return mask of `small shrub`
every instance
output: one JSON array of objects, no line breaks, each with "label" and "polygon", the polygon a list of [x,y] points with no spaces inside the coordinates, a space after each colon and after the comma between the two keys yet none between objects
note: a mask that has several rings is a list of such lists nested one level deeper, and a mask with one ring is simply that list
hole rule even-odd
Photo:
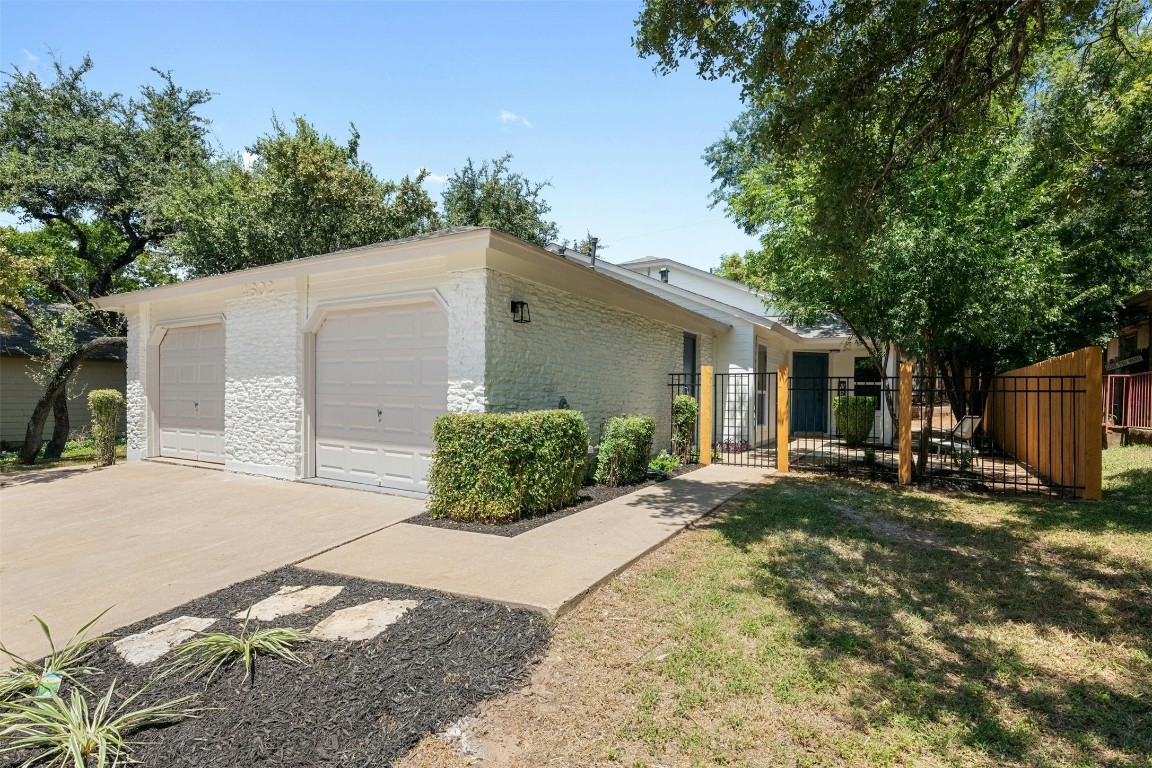
[{"label": "small shrub", "polygon": [[92,419],[92,435],[96,449],[96,466],[108,466],[115,463],[115,451],[119,414],[125,403],[124,396],[115,389],[91,390],[88,395],[88,404]]},{"label": "small shrub", "polygon": [[115,686],[114,682],[92,708],[83,694],[74,688],[67,701],[56,695],[41,699],[26,699],[6,703],[0,711],[0,731],[5,739],[0,754],[27,750],[37,752],[24,766],[42,762],[55,766],[71,766],[75,768],[114,768],[127,762],[130,743],[127,736],[137,730],[194,716],[197,710],[184,707],[194,696],[186,696],[135,710],[129,708],[147,687],[125,699],[113,709],[112,703]]},{"label": "small shrub", "polygon": [[645,478],[650,456],[655,426],[653,419],[643,416],[610,417],[605,423],[599,448],[598,463],[595,478],[597,483],[610,486],[628,485],[640,482]]},{"label": "small shrub", "polygon": [[29,661],[0,644],[0,654],[8,658],[13,666],[0,674],[0,703],[33,692],[52,676],[68,681],[78,687],[84,688],[77,680],[81,676],[99,674],[99,670],[85,664],[94,652],[93,645],[106,637],[85,638],[86,632],[110,609],[107,609],[79,629],[74,636],[61,647],[57,648],[47,624],[37,616],[33,616],[49,645],[50,653],[38,662]]},{"label": "small shrub", "polygon": [[238,635],[223,632],[199,633],[199,637],[187,641],[178,648],[170,671],[174,673],[184,673],[189,677],[197,677],[207,672],[209,680],[222,668],[242,661],[245,669],[245,681],[254,681],[255,661],[258,656],[271,656],[297,663],[304,663],[292,648],[308,641],[308,636],[300,630],[293,628],[262,628],[249,630],[250,610],[245,619]]},{"label": "small shrub", "polygon": [[952,457],[960,472],[966,472],[970,470],[973,464],[974,455],[972,451],[967,450],[963,450],[954,453]]},{"label": "small shrub", "polygon": [[873,466],[876,464],[877,456],[875,449],[871,447],[867,447],[864,449],[863,456],[864,464],[868,466]]},{"label": "small shrub", "polygon": [[872,430],[875,418],[876,398],[869,396],[838,396],[833,399],[833,412],[837,426],[844,438],[847,445],[854,448],[862,446]]},{"label": "small shrub", "polygon": [[697,420],[699,413],[699,407],[695,398],[689,395],[677,395],[672,400],[673,453],[684,462],[690,462],[693,453]]},{"label": "small shrub", "polygon": [[676,456],[670,454],[666,451],[660,451],[662,452],[649,463],[648,469],[652,472],[664,475],[669,475],[679,467],[681,463],[680,459]]},{"label": "small shrub", "polygon": [[445,414],[434,422],[433,435],[436,446],[429,474],[429,512],[432,516],[464,521],[502,523],[558,509],[574,502],[578,497],[588,456],[588,428],[583,415],[576,411],[559,409],[508,414]]}]

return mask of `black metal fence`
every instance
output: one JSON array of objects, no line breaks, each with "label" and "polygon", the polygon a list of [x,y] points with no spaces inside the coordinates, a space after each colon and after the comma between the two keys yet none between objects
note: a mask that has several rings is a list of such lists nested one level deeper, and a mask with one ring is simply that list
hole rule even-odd
[{"label": "black metal fence", "polygon": [[789,468],[861,475],[879,479],[897,480],[898,462],[896,415],[900,379],[874,376],[866,379],[826,377],[790,377],[788,410],[789,428]]},{"label": "black metal fence", "polygon": [[[955,408],[940,379],[918,375],[912,377],[910,430],[912,482],[940,489],[960,489],[1070,496],[1084,490],[1082,448],[1071,436],[1084,411],[1085,376],[1000,376],[990,392],[979,394],[972,402]],[[791,470],[830,472],[894,482],[899,480],[899,377],[788,377],[787,402],[778,403],[778,373],[714,373],[712,445],[713,462],[768,468],[777,467],[778,418],[783,418],[788,427],[788,457]],[[699,376],[674,374],[668,378],[672,394],[689,394],[700,400]]]}]

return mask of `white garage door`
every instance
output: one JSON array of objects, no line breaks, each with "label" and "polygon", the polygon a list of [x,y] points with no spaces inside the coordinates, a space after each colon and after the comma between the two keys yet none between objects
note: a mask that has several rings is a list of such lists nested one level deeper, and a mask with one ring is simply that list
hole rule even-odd
[{"label": "white garage door", "polygon": [[316,473],[318,477],[426,493],[426,476],[431,459],[433,420],[447,409],[447,318],[438,305],[430,301],[329,314],[316,335]]},{"label": "white garage door", "polygon": [[160,394],[159,419],[161,456],[217,463],[224,463],[224,333],[222,323],[168,329],[160,345]]}]

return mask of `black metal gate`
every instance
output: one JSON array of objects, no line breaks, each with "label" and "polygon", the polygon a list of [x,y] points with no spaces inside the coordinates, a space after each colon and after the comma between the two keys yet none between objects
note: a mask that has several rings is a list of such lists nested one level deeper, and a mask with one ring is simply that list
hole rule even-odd
[{"label": "black metal gate", "polygon": [[733,465],[770,468],[777,465],[776,453],[777,373],[773,372],[714,373],[714,415],[713,432],[714,460]]}]

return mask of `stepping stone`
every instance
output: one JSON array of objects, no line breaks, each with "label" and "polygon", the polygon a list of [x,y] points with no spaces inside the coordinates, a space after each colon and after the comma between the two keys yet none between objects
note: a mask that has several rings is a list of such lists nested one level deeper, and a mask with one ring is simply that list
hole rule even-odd
[{"label": "stepping stone", "polygon": [[181,616],[137,634],[125,637],[113,643],[115,650],[128,663],[138,666],[150,663],[162,657],[170,650],[215,623],[217,619]]},{"label": "stepping stone", "polygon": [[418,605],[418,601],[381,599],[336,611],[316,625],[310,634],[315,637],[325,640],[366,640],[374,638],[390,625],[396,622],[408,611]]},{"label": "stepping stone", "polygon": [[[250,617],[255,620],[266,621],[282,616],[302,613],[332,600],[343,590],[343,586],[284,586],[271,596],[251,606]],[[239,611],[232,617],[243,620],[249,611]]]}]

